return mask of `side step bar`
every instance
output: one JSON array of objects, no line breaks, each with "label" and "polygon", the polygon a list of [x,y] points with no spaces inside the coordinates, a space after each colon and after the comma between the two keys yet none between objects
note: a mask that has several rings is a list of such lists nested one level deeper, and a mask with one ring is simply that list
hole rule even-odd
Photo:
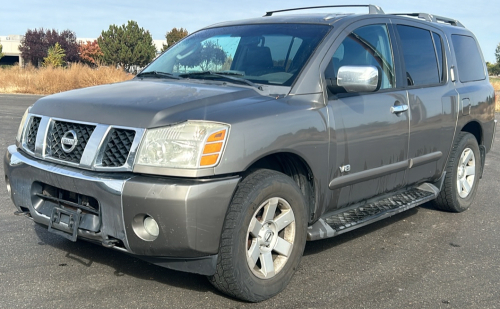
[{"label": "side step bar", "polygon": [[400,191],[392,195],[383,197],[376,200],[366,201],[349,208],[325,215],[312,225],[308,227],[307,236],[307,240],[310,241],[333,237],[399,213],[427,202],[436,198],[439,193],[439,189],[433,185],[428,183],[424,183],[417,187],[404,191]]}]

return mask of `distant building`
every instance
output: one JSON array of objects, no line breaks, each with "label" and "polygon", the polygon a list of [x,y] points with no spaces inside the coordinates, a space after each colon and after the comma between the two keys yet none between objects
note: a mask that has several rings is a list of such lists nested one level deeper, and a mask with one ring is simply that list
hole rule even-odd
[{"label": "distant building", "polygon": [[0,43],[2,46],[2,52],[5,56],[0,59],[0,65],[13,65],[17,62],[21,67],[23,64],[23,60],[21,57],[21,53],[19,50],[19,46],[23,37],[22,35],[10,35],[8,36],[0,36]]},{"label": "distant building", "polygon": [[164,46],[162,45],[167,43],[166,40],[153,40],[153,42],[155,45],[157,52],[157,54],[160,54],[163,47]]},{"label": "distant building", "polygon": [[[23,66],[24,62],[21,56],[21,53],[19,49],[23,35],[10,35],[8,36],[0,36],[0,43],[2,46],[2,52],[5,56],[0,59],[0,65],[13,65],[17,63],[21,66]],[[157,51],[158,56],[161,52],[163,45],[167,41],[163,40],[152,40],[155,46]],[[89,41],[93,42],[97,38],[77,38],[77,43],[85,43]]]}]

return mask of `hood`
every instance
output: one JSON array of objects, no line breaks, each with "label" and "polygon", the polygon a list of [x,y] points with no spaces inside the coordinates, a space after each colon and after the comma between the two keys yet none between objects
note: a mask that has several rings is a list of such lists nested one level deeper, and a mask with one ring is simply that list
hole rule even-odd
[{"label": "hood", "polygon": [[37,101],[31,110],[31,113],[58,118],[87,122],[143,128],[157,127],[190,119],[220,121],[227,121],[217,116],[218,111],[234,104],[241,105],[260,103],[271,99],[270,97],[261,95],[255,89],[219,84],[207,84],[185,81],[170,81],[151,79],[136,80],[69,91],[45,97]]}]

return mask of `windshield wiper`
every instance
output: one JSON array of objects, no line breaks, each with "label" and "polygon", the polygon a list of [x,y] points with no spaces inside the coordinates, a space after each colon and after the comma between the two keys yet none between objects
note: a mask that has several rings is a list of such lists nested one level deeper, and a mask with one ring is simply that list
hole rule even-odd
[{"label": "windshield wiper", "polygon": [[250,86],[255,88],[259,90],[263,90],[261,86],[254,83],[246,79],[235,76],[242,76],[244,75],[239,73],[233,72],[220,72],[204,71],[202,72],[196,72],[181,74],[178,76],[185,78],[196,78],[213,77],[210,79],[219,79],[228,80],[231,82],[242,83]]},{"label": "windshield wiper", "polygon": [[136,75],[138,76],[135,77],[141,77],[150,76],[160,78],[167,78],[176,79],[180,79],[180,78],[170,73],[163,72],[157,71],[148,71],[146,72],[142,72]]},{"label": "windshield wiper", "polygon": [[243,73],[239,73],[239,71],[221,71],[217,72],[214,73],[221,75],[240,76],[244,76],[244,74]]}]

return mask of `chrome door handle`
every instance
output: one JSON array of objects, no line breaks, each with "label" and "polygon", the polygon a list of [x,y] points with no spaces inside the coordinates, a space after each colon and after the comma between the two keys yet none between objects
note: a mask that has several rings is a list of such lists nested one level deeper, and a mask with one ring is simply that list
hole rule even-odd
[{"label": "chrome door handle", "polygon": [[408,105],[397,105],[395,106],[391,106],[390,111],[394,114],[399,115],[399,114],[408,110]]}]

